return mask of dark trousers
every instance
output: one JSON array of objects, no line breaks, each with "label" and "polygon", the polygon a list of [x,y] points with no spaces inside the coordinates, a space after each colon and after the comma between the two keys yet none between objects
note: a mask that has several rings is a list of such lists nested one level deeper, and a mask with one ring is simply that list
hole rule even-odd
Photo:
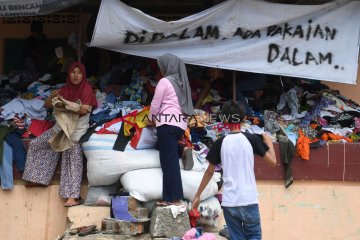
[{"label": "dark trousers", "polygon": [[160,157],[160,162],[163,174],[163,200],[171,202],[171,201],[183,199],[183,191],[179,163],[178,142],[185,131],[178,127],[169,125],[163,125],[157,128],[158,146]]},{"label": "dark trousers", "polygon": [[278,139],[279,143],[280,153],[280,157],[282,161],[285,171],[285,186],[286,188],[290,186],[293,182],[292,170],[291,165],[292,160],[295,154],[296,149],[294,145],[288,138],[282,129],[277,134]]}]

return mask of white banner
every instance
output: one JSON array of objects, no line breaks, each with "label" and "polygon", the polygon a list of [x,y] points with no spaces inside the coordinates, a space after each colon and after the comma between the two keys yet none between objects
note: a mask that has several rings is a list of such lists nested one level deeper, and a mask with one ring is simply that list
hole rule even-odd
[{"label": "white banner", "polygon": [[166,22],[152,17],[117,0],[103,0],[101,4],[92,41],[89,45],[125,53],[152,58],[156,58],[164,53],[170,52],[182,58],[186,63],[207,66],[244,71],[290,76],[345,83],[356,84],[356,79],[359,49],[360,17],[360,1],[340,0],[321,5],[299,5],[277,4],[259,0],[229,0],[204,11],[176,21]]}]

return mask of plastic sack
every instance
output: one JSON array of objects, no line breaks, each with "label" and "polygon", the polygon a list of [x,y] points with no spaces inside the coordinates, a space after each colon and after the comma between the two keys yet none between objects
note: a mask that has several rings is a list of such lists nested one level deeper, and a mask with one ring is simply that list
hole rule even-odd
[{"label": "plastic sack", "polygon": [[89,187],[86,199],[84,204],[88,206],[110,206],[111,204],[111,198],[110,194],[112,194],[116,193],[119,187],[119,184],[113,184],[109,186],[100,186],[94,187],[96,186]]},{"label": "plastic sack", "polygon": [[205,225],[218,228],[219,224],[219,221],[221,213],[221,206],[218,199],[214,196],[211,197],[206,199],[200,202],[199,208],[198,209],[200,213],[200,217],[197,221],[198,225],[203,226],[201,225]]},{"label": "plastic sack", "polygon": [[[162,199],[162,172],[161,168],[154,168],[152,169],[144,169],[136,170],[124,173],[121,177],[120,180],[123,187],[131,196],[140,201],[145,202]],[[184,198],[191,201],[194,197],[202,179],[204,172],[188,171],[181,170],[181,175]],[[216,182],[214,176],[209,182],[203,192],[201,196],[201,200],[208,198],[215,195],[218,191],[218,186]]]},{"label": "plastic sack", "polygon": [[136,126],[136,131],[134,135],[131,139],[130,144],[134,149],[154,149],[156,146],[157,141],[157,137],[156,128],[152,127],[150,127],[140,128]]}]

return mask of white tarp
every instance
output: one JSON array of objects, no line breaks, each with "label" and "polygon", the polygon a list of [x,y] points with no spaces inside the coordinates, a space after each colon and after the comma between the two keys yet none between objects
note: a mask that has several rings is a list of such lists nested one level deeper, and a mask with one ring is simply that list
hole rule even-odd
[{"label": "white tarp", "polygon": [[0,17],[12,17],[31,16],[47,14],[55,12],[77,4],[86,0],[25,0],[27,1],[21,0],[0,0]]},{"label": "white tarp", "polygon": [[359,46],[360,18],[360,1],[341,0],[321,5],[297,5],[277,4],[259,0],[230,0],[204,11],[176,21],[166,22],[152,17],[117,0],[102,0],[95,29],[90,45],[124,53],[152,58],[156,58],[164,53],[169,52],[181,57],[186,63],[220,68],[299,77],[354,84],[356,80]]}]

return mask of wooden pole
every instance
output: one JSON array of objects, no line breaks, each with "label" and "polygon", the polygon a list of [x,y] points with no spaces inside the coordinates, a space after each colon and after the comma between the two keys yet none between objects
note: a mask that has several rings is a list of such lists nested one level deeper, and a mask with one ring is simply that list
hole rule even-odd
[{"label": "wooden pole", "polygon": [[233,77],[232,82],[233,84],[232,83],[233,87],[233,101],[236,101],[236,71],[233,70]]},{"label": "wooden pole", "polygon": [[78,61],[81,62],[81,47],[82,31],[82,8],[80,4],[79,7],[79,20],[78,37],[78,50],[77,48]]}]

